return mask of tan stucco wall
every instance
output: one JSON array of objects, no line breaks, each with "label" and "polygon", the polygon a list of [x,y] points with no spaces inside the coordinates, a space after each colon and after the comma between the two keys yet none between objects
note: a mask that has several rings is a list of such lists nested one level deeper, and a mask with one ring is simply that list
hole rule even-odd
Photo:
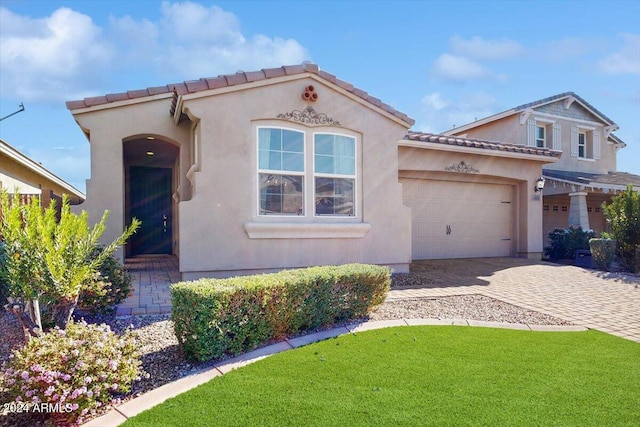
[{"label": "tan stucco wall", "polygon": [[508,142],[513,143],[526,144],[526,138],[523,143],[520,139],[518,118],[515,116],[509,116],[502,119],[464,131],[453,134],[460,136],[464,136],[468,138],[474,138],[483,139],[491,141]]},{"label": "tan stucco wall", "polygon": [[23,166],[18,164],[11,159],[1,154],[0,155],[0,178],[1,188],[13,193],[16,188],[20,194],[41,194],[41,184],[42,178],[38,175],[29,170]]},{"label": "tan stucco wall", "polygon": [[[206,98],[186,100],[184,105],[192,115],[199,118],[201,169],[195,175],[194,198],[180,204],[180,267],[185,278],[207,275],[229,275],[245,270],[262,271],[273,269],[354,262],[392,265],[405,272],[411,259],[410,234],[410,212],[402,203],[401,187],[397,180],[397,150],[395,142],[406,133],[406,127],[386,117],[319,80],[308,77]],[[314,218],[310,211],[307,217],[276,218],[257,215],[257,153],[256,126],[275,125],[304,131],[309,130],[343,133],[356,137],[359,162],[359,206],[356,218]],[[250,238],[247,228],[267,223],[290,224],[294,226],[309,225],[308,238]],[[311,238],[315,233],[314,224],[343,224],[346,229],[355,224],[369,224],[371,229],[362,237]],[[303,110],[307,105],[339,122],[339,126],[309,126],[292,120],[276,119],[279,114]],[[312,83],[320,99],[311,105],[300,98],[304,88]],[[311,150],[311,139],[307,133],[306,149]]]},{"label": "tan stucco wall", "polygon": [[[138,136],[153,135],[171,140],[181,145],[181,156],[185,156],[190,141],[189,126],[176,126],[169,113],[171,97],[147,102],[118,106],[113,108],[77,113],[74,116],[79,125],[90,134],[91,158],[91,177],[87,181],[87,200],[81,207],[88,212],[91,224],[99,221],[104,211],[108,209],[109,215],[106,225],[106,230],[101,239],[103,243],[111,242],[121,233],[125,226],[125,190],[123,156],[123,141]],[[118,254],[121,259],[123,255],[121,250]]]},{"label": "tan stucco wall", "polygon": [[[540,176],[542,162],[517,158],[499,157],[492,156],[490,152],[485,153],[478,149],[478,154],[455,151],[455,146],[449,152],[438,149],[408,147],[400,146],[399,151],[399,176],[417,178],[459,181],[473,183],[490,183],[511,185],[514,192],[514,239],[513,254],[533,258],[539,258],[543,248],[542,235],[542,203],[539,199],[539,194],[534,192],[534,183]],[[479,171],[478,173],[462,173],[445,171],[445,168],[461,163],[461,161]]]},{"label": "tan stucco wall", "polygon": [[[605,174],[611,171],[616,171],[616,146],[606,141],[604,130],[604,124],[594,122],[598,118],[592,117],[593,122],[578,122],[569,117],[553,116],[553,117],[538,115],[535,111],[528,117],[548,121],[553,121],[561,126],[561,140],[562,154],[560,161],[543,167],[550,169],[568,171],[581,171],[591,173]],[[455,135],[497,141],[526,145],[528,136],[527,121],[520,125],[520,114],[516,114],[464,131],[451,133]],[[571,156],[571,130],[572,126],[595,128],[592,132],[599,132],[601,136],[601,159],[580,159]]]},{"label": "tan stucco wall", "polygon": [[[391,265],[399,271],[407,271],[411,259],[410,210],[402,204],[402,189],[397,180],[397,140],[406,134],[407,126],[350,94],[318,78],[302,75],[281,79],[279,83],[244,87],[240,90],[226,88],[214,96],[187,95],[181,107],[190,119],[176,126],[169,114],[171,98],[145,102],[88,109],[74,114],[80,126],[90,134],[92,175],[87,182],[87,208],[91,221],[97,221],[106,208],[111,211],[103,241],[112,240],[124,227],[125,210],[122,141],[149,134],[181,145],[178,190],[181,199],[176,208],[180,267],[184,279],[207,276],[224,276],[315,265],[357,262]],[[260,125],[275,125],[301,130],[331,131],[357,137],[359,204],[357,218],[289,218],[257,217],[257,151],[256,128]],[[341,124],[332,126],[310,126],[295,121],[276,118],[279,114],[303,110],[308,104],[300,98],[304,88],[310,84],[314,85],[320,99],[311,106]],[[280,223],[285,227],[307,225],[301,238],[251,238],[249,231],[266,223]],[[192,125],[197,122],[198,156],[191,152],[194,136]],[[199,167],[191,168],[195,157],[200,158]],[[333,226],[331,230],[319,229],[323,224]],[[306,150],[311,150],[311,140],[307,139]]]}]

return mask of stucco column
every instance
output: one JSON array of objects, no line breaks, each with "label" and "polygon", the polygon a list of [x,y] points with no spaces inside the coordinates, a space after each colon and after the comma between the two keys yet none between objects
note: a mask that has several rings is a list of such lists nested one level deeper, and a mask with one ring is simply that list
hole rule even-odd
[{"label": "stucco column", "polygon": [[587,192],[577,192],[575,193],[569,193],[570,199],[570,203],[568,223],[569,227],[573,226],[575,227],[580,226],[584,230],[590,229],[586,200]]}]

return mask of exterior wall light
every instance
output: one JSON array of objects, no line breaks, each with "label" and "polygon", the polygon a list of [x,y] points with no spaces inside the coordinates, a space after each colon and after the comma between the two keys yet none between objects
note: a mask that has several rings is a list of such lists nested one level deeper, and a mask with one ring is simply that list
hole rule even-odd
[{"label": "exterior wall light", "polygon": [[545,184],[545,179],[542,177],[541,177],[536,181],[534,189],[535,192],[542,192],[544,188]]}]

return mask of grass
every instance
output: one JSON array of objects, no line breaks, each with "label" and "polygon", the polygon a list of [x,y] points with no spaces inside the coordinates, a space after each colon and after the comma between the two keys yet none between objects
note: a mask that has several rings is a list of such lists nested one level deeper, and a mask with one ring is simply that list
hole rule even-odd
[{"label": "grass", "polygon": [[639,426],[640,419],[640,344],[595,331],[579,332],[536,332],[464,327],[430,327],[391,328],[346,335],[275,355],[220,377],[127,420],[124,426],[304,426],[427,426],[493,426],[497,425],[538,426]]}]

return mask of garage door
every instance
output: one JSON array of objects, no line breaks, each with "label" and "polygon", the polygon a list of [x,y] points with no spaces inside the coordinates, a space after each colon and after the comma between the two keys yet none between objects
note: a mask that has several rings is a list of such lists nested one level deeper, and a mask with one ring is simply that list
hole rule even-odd
[{"label": "garage door", "polygon": [[484,184],[412,179],[402,179],[404,204],[412,208],[412,259],[456,258],[479,257],[510,256],[512,252],[513,214],[512,187],[507,185]]}]

